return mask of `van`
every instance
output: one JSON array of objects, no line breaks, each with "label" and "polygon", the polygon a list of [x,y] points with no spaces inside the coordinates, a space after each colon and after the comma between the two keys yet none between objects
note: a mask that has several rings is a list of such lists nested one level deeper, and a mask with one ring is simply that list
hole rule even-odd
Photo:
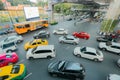
[{"label": "van", "polygon": [[39,46],[35,48],[30,49],[27,51],[26,58],[28,59],[41,58],[50,58],[55,57],[56,53],[54,47],[54,45],[45,45],[43,46]]},{"label": "van", "polygon": [[1,44],[0,49],[0,53],[5,53],[6,52],[13,51],[17,50],[17,46],[15,42],[11,42],[9,43]]}]

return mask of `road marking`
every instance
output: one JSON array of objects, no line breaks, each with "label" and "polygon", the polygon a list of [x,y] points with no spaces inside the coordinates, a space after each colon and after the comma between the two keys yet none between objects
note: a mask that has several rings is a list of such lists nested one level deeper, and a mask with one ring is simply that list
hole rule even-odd
[{"label": "road marking", "polygon": [[25,76],[23,80],[24,80],[30,76],[31,75],[33,74],[31,73],[29,73],[29,74]]},{"label": "road marking", "polygon": [[24,62],[24,59],[23,59],[18,62],[16,63],[19,64],[21,63]]}]

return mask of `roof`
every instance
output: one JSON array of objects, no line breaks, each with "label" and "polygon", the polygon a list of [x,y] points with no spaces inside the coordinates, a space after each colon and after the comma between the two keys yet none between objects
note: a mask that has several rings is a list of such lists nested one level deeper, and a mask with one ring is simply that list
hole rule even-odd
[{"label": "roof", "polygon": [[54,49],[54,45],[44,45],[42,46],[38,46],[36,50],[43,50],[50,49]]},{"label": "roof", "polygon": [[96,49],[90,47],[86,47],[86,51],[96,53]]}]

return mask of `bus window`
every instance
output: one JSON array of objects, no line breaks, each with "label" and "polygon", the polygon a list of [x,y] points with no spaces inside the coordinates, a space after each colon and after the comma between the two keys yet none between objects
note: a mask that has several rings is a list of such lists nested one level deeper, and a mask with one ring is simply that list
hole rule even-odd
[{"label": "bus window", "polygon": [[31,26],[29,24],[25,24],[25,27],[28,28]]},{"label": "bus window", "polygon": [[17,28],[23,28],[23,26],[17,26]]}]

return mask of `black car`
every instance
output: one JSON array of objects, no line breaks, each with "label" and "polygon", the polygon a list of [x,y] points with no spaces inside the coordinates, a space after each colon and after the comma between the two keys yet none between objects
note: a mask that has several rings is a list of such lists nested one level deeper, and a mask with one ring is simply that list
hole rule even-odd
[{"label": "black car", "polygon": [[33,38],[38,39],[39,38],[50,37],[50,33],[47,31],[40,31],[40,32],[34,35]]},{"label": "black car", "polygon": [[50,75],[55,76],[57,76],[71,79],[72,80],[83,80],[85,76],[85,70],[82,64],[70,61],[58,61],[56,62],[50,63],[48,67],[48,73],[49,71]]}]

